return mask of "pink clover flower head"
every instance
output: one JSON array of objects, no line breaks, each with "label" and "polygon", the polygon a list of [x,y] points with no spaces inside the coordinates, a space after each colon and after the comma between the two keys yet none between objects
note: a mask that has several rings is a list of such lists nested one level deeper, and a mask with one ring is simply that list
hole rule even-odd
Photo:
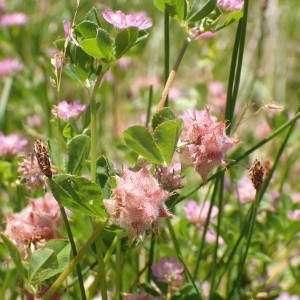
[{"label": "pink clover flower head", "polygon": [[0,156],[18,156],[24,154],[25,154],[28,149],[28,144],[29,146],[28,140],[22,137],[18,134],[13,133],[6,136],[1,132],[0,133]]},{"label": "pink clover flower head", "polygon": [[68,103],[68,102],[64,100],[65,101],[60,102],[58,105],[53,107],[52,111],[51,111],[53,115],[58,117],[64,120],[68,120],[68,119],[73,117],[73,118],[78,116],[87,109],[87,105],[83,104],[81,104],[79,100],[77,100],[72,103]]},{"label": "pink clover flower head", "polygon": [[15,12],[17,13],[5,14],[0,17],[0,27],[21,26],[22,26],[26,24],[28,20],[28,19],[27,15],[21,12]]},{"label": "pink clover flower head", "polygon": [[119,68],[125,70],[131,65],[132,61],[132,59],[127,57],[123,57],[119,59],[116,63]]},{"label": "pink clover flower head", "polygon": [[105,9],[102,13],[103,18],[109,23],[121,30],[131,27],[138,27],[140,31],[141,30],[149,29],[152,25],[152,21],[148,18],[144,12],[139,12],[131,14],[126,14],[123,12],[119,10],[115,12],[110,9]]},{"label": "pink clover flower head", "polygon": [[237,10],[241,10],[243,9],[244,1],[242,0],[218,0],[217,3],[218,6],[224,9],[231,11]]},{"label": "pink clover flower head", "polygon": [[295,209],[297,210],[289,211],[287,214],[289,219],[294,220],[300,221],[300,209]]},{"label": "pink clover flower head", "polygon": [[251,202],[255,200],[256,193],[256,189],[255,189],[251,180],[248,176],[244,176],[238,181],[237,186],[237,196],[239,200],[240,204],[245,204]]},{"label": "pink clover flower head", "polygon": [[182,176],[180,175],[181,169],[181,165],[180,163],[176,163],[167,167],[157,167],[155,170],[155,176],[160,184],[163,188],[169,191],[174,191],[174,190],[183,188],[182,180]]},{"label": "pink clover flower head", "polygon": [[[202,226],[205,224],[208,214],[210,205],[210,201],[204,201],[199,204],[194,200],[189,200],[185,205],[183,208],[185,212],[187,218],[192,224],[196,224]],[[210,222],[214,222],[218,213],[218,207],[214,205],[213,205],[210,217]]]},{"label": "pink clover flower head", "polygon": [[40,241],[46,241],[51,239],[60,237],[58,229],[62,222],[59,207],[52,194],[48,193],[43,197],[35,199],[31,199],[30,204],[19,213],[12,214],[7,217],[5,234],[18,246],[22,247],[31,243],[36,243]]},{"label": "pink clover flower head", "polygon": [[[205,238],[206,242],[210,244],[214,244],[216,241],[217,237],[217,233],[212,229],[208,228],[206,234]],[[224,240],[220,235],[218,239],[218,243],[220,246],[224,246],[225,245],[225,241]]]},{"label": "pink clover flower head", "polygon": [[169,259],[165,257],[161,258],[157,263],[152,264],[151,269],[153,274],[156,278],[158,282],[162,282],[169,283],[180,282],[180,284],[183,280],[183,276],[182,274],[184,270],[184,266],[180,262],[175,256],[171,256]]},{"label": "pink clover flower head", "polygon": [[17,60],[15,59],[10,58],[6,58],[0,61],[0,76],[6,76],[20,71],[23,70],[24,66],[24,65]]},{"label": "pink clover flower head", "polygon": [[130,237],[137,236],[141,236],[145,230],[156,224],[160,217],[169,217],[171,215],[164,206],[164,201],[172,194],[162,189],[157,181],[149,172],[146,168],[142,168],[138,172],[134,172],[127,169],[123,169],[123,176],[116,178],[117,187],[113,190],[112,199],[104,200],[105,207],[110,215],[111,221],[121,227],[129,230]]},{"label": "pink clover flower head", "polygon": [[70,42],[72,39],[72,25],[70,20],[64,20],[63,23],[64,32],[66,39],[68,39]]},{"label": "pink clover flower head", "polygon": [[285,292],[281,293],[275,300],[300,300],[300,297],[296,295],[290,295],[289,293]]},{"label": "pink clover flower head", "polygon": [[211,116],[208,107],[207,109],[199,111],[186,110],[181,117],[184,122],[184,126],[181,138],[182,143],[187,141],[188,145],[182,147],[181,152],[189,163],[193,164],[196,169],[203,179],[205,180],[210,171],[216,166],[221,166],[225,165],[224,157],[227,151],[235,145],[236,141],[228,137],[225,132],[225,122],[216,123],[216,118]]}]

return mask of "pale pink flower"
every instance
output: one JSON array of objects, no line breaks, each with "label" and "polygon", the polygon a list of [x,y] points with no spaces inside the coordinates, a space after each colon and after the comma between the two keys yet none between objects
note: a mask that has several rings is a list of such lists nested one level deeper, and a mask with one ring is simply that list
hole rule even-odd
[{"label": "pale pink flower", "polygon": [[22,26],[26,24],[28,20],[28,19],[27,15],[21,12],[15,12],[17,13],[5,14],[0,17],[0,26],[4,27],[15,26]]},{"label": "pale pink flower", "polygon": [[87,105],[83,104],[81,104],[79,100],[77,100],[72,103],[68,103],[67,101],[63,101],[58,104],[57,106],[55,105],[51,111],[53,115],[58,117],[64,120],[68,120],[69,118],[76,117],[86,110],[87,109]]},{"label": "pale pink flower", "polygon": [[295,203],[300,203],[300,193],[292,193],[291,196],[292,201]]},{"label": "pale pink flower", "polygon": [[[213,229],[208,228],[206,232],[205,238],[206,242],[210,244],[214,244],[216,242],[217,234]],[[220,235],[218,239],[218,243],[220,246],[224,246],[225,245],[225,241],[224,240]]]},{"label": "pale pink flower", "polygon": [[226,104],[226,97],[227,99],[224,83],[219,81],[213,81],[208,84],[208,100],[212,105],[212,107],[213,111],[219,115],[223,114],[225,110]]},{"label": "pale pink flower", "polygon": [[149,172],[146,168],[142,168],[137,173],[126,169],[123,170],[123,177],[116,177],[117,187],[113,190],[112,199],[104,200],[105,207],[110,215],[112,222],[123,228],[128,229],[131,236],[135,235],[139,236],[147,229],[156,224],[159,218],[171,216],[164,206],[164,201],[168,199],[171,194],[160,187],[157,181]]},{"label": "pale pink flower", "polygon": [[182,92],[180,91],[181,90],[175,87],[171,87],[169,91],[169,92],[168,96],[170,100],[176,100],[180,98],[181,96],[182,98]]},{"label": "pale pink flower", "polygon": [[297,210],[290,211],[287,213],[288,217],[293,220],[297,220],[300,221],[300,209],[295,209]]},{"label": "pale pink flower", "polygon": [[4,0],[0,0],[0,15],[2,15],[5,11],[6,10],[6,6]]},{"label": "pale pink flower", "polygon": [[0,156],[18,156],[26,153],[28,149],[28,144],[29,146],[28,140],[22,137],[18,134],[13,133],[6,136],[1,132],[0,133]]},{"label": "pale pink flower", "polygon": [[26,118],[26,125],[29,125],[27,126],[32,127],[41,128],[43,124],[43,121],[40,115],[36,114],[29,116]]},{"label": "pale pink flower", "polygon": [[237,10],[241,10],[243,9],[244,1],[242,0],[218,0],[217,3],[218,6],[224,9],[231,11]]},{"label": "pale pink flower", "polygon": [[67,40],[71,41],[72,39],[72,25],[70,20],[64,20],[63,23],[64,33]]},{"label": "pale pink flower", "polygon": [[183,264],[174,256],[171,256],[169,259],[165,257],[161,258],[157,263],[152,264],[151,269],[153,274],[156,278],[158,282],[162,282],[169,283],[173,285],[175,283],[176,286],[181,285],[183,281],[183,277],[182,273],[184,272],[184,268]]},{"label": "pale pink flower", "polygon": [[174,191],[174,190],[183,188],[182,180],[182,176],[180,175],[181,169],[181,164],[179,163],[175,163],[167,167],[157,167],[155,170],[155,176],[160,184],[163,188],[169,191]]},{"label": "pale pink flower", "polygon": [[[194,200],[189,200],[184,206],[183,208],[185,212],[187,218],[191,223],[202,226],[205,224],[209,212],[210,202],[211,201],[204,201],[199,204]],[[218,207],[214,205],[213,206],[211,212],[210,218],[209,222],[214,222],[218,214]]]},{"label": "pale pink flower", "polygon": [[111,24],[117,28],[122,30],[131,27],[137,27],[141,30],[149,29],[152,25],[152,21],[148,18],[144,12],[139,12],[131,14],[126,14],[123,12],[119,10],[115,12],[110,9],[105,9],[102,13],[103,18],[109,23]]},{"label": "pale pink flower", "polygon": [[141,290],[138,294],[126,293],[121,294],[123,295],[124,300],[158,300],[162,298],[158,297],[155,297],[146,293],[144,290]]},{"label": "pale pink flower", "polygon": [[180,150],[186,160],[193,165],[204,180],[206,179],[209,172],[216,166],[224,166],[225,164],[224,157],[227,151],[235,145],[236,141],[228,137],[225,132],[225,122],[217,123],[215,118],[210,115],[209,108],[201,111],[186,110],[181,117],[184,122],[184,126],[181,138],[182,143],[187,141],[188,145],[184,146]]},{"label": "pale pink flower", "polygon": [[289,293],[285,292],[281,293],[275,300],[300,300],[300,297],[296,295],[290,295]]},{"label": "pale pink flower", "polygon": [[121,58],[118,60],[117,60],[116,64],[119,68],[124,70],[128,69],[128,68],[131,64],[132,63],[132,59],[127,57],[123,57]]},{"label": "pale pink flower", "polygon": [[258,121],[257,127],[254,132],[255,132],[255,134],[258,139],[262,139],[266,137],[272,133],[272,129],[269,124],[265,119],[264,119],[259,122]]},{"label": "pale pink flower", "polygon": [[23,70],[24,66],[24,65],[17,60],[15,59],[10,58],[6,58],[0,61],[0,76],[6,76],[20,71]]},{"label": "pale pink flower", "polygon": [[252,180],[251,182],[250,178],[246,175],[240,179],[237,184],[237,196],[239,200],[240,204],[245,204],[254,201],[255,199],[256,194],[256,190],[253,185]]},{"label": "pale pink flower", "polygon": [[36,243],[60,237],[59,230],[59,226],[61,225],[62,221],[58,204],[50,193],[46,193],[43,197],[30,200],[30,204],[18,213],[12,214],[7,217],[5,234],[20,248],[28,246],[31,243]]}]

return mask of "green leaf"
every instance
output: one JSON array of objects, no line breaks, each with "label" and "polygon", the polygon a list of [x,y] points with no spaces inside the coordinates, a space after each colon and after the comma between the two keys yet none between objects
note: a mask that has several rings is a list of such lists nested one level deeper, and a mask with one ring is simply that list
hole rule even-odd
[{"label": "green leaf", "polygon": [[166,10],[169,15],[174,18],[180,20],[184,20],[186,16],[187,6],[186,0],[154,0],[154,5],[160,10],[164,12]]},{"label": "green leaf", "polygon": [[29,263],[29,281],[33,284],[37,284],[53,276],[51,270],[55,270],[58,266],[58,262],[57,257],[52,249],[45,248],[43,249],[37,250],[33,252]]},{"label": "green leaf", "polygon": [[64,127],[62,133],[65,138],[69,139],[73,137],[75,133],[75,131],[71,124],[69,123],[67,123]]},{"label": "green leaf", "polygon": [[83,177],[75,176],[67,174],[62,174],[60,175],[54,176],[53,180],[51,180],[50,185],[54,196],[60,203],[73,211],[81,214],[85,214],[91,216],[97,216],[106,217],[105,209],[104,209],[102,193],[100,188],[98,185]]},{"label": "green leaf", "polygon": [[173,157],[173,155],[176,149],[177,143],[181,133],[182,129],[183,123],[181,119],[177,119],[173,120],[170,120],[162,123],[156,127],[153,134],[154,140],[162,155],[165,161],[168,165],[170,164]]},{"label": "green leaf", "polygon": [[16,268],[20,274],[22,278],[26,277],[26,270],[23,265],[22,263],[22,259],[18,249],[13,243],[4,233],[0,232],[0,236],[4,244],[9,252],[11,257],[13,261],[16,266]]},{"label": "green leaf", "polygon": [[102,156],[97,159],[96,166],[96,180],[99,185],[100,185],[103,192],[103,196],[104,198],[108,198],[110,197],[111,185],[111,179],[116,173],[113,167],[113,166],[106,157]]},{"label": "green leaf", "polygon": [[156,113],[155,114],[152,119],[152,128],[154,129],[160,124],[166,121],[175,119],[175,115],[173,113],[168,107],[162,109]]},{"label": "green leaf", "polygon": [[131,27],[124,30],[123,30],[117,34],[115,42],[116,47],[115,49],[116,53],[116,57],[119,58],[123,55],[136,43],[138,36],[138,28],[134,27]]},{"label": "green leaf", "polygon": [[103,54],[99,48],[98,47],[98,43],[96,38],[88,38],[90,39],[85,39],[79,42],[80,46],[84,52],[93,57],[99,59],[105,58]]},{"label": "green leaf", "polygon": [[114,43],[112,39],[111,39],[109,35],[104,29],[100,28],[97,31],[97,35],[96,37],[97,41],[97,45],[99,49],[103,55],[105,59],[105,60],[109,62],[114,60]]},{"label": "green leaf", "polygon": [[97,29],[99,28],[97,24],[93,22],[89,21],[84,21],[75,26],[74,30],[77,35],[79,34],[83,39],[94,38],[96,37],[97,33]]},{"label": "green leaf", "polygon": [[192,22],[196,22],[199,21],[210,14],[216,6],[217,0],[195,0],[193,4],[190,11],[187,16],[187,19]]},{"label": "green leaf", "polygon": [[152,136],[146,128],[142,126],[132,126],[123,132],[125,142],[128,147],[152,163],[159,164],[163,163],[163,159],[158,148],[155,143]]},{"label": "green leaf", "polygon": [[90,137],[86,135],[81,134],[76,136],[70,140],[67,146],[68,146],[68,158],[67,172],[69,173],[78,175],[81,171],[89,154],[90,144]]}]

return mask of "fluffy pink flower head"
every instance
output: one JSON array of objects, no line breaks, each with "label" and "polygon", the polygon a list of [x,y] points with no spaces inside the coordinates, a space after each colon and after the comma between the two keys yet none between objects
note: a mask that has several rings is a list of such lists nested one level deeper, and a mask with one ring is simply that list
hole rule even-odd
[{"label": "fluffy pink flower head", "polygon": [[10,134],[6,136],[1,132],[0,133],[0,156],[16,156],[24,154],[27,152],[29,143],[26,139],[17,134]]},{"label": "fluffy pink flower head", "polygon": [[131,14],[126,14],[123,12],[119,10],[115,12],[110,9],[105,9],[102,13],[103,18],[109,23],[116,27],[117,28],[122,30],[131,27],[138,27],[140,31],[141,30],[149,29],[152,25],[152,21],[148,18],[144,12],[139,12]]},{"label": "fluffy pink flower head", "polygon": [[181,165],[180,163],[176,163],[167,167],[157,167],[155,170],[155,176],[158,180],[158,181],[163,188],[169,191],[174,191],[174,190],[183,188],[182,180],[182,176],[180,175],[181,169]]},{"label": "fluffy pink flower head", "polygon": [[275,300],[300,300],[300,297],[296,295],[290,295],[289,293],[285,292],[281,293]]},{"label": "fluffy pink flower head", "polygon": [[12,214],[7,217],[5,234],[18,246],[23,247],[32,243],[36,243],[40,241],[47,241],[47,240],[60,237],[59,231],[58,230],[61,223],[61,218],[58,203],[53,199],[52,194],[48,193],[43,197],[36,199],[31,199],[30,204],[19,213]]},{"label": "fluffy pink flower head", "polygon": [[105,207],[110,215],[112,222],[123,228],[128,229],[131,237],[135,235],[140,236],[144,231],[157,223],[158,218],[171,216],[164,206],[164,202],[171,194],[160,187],[157,181],[149,172],[146,168],[142,168],[137,173],[126,169],[123,170],[123,176],[116,178],[117,185],[113,192],[112,199],[104,200]]},{"label": "fluffy pink flower head", "polygon": [[26,24],[28,20],[28,19],[27,15],[21,12],[15,12],[17,13],[5,14],[0,17],[0,26],[4,27],[15,26],[22,26]]},{"label": "fluffy pink flower head", "polygon": [[152,264],[151,269],[153,274],[156,278],[158,282],[175,283],[179,283],[181,284],[183,280],[183,276],[182,274],[184,270],[184,267],[175,256],[171,256],[169,259],[165,257],[161,258],[157,263]]},{"label": "fluffy pink flower head", "polygon": [[15,59],[10,58],[6,58],[0,61],[0,76],[6,76],[20,71],[23,70],[24,66],[24,65],[17,60]]},{"label": "fluffy pink flower head", "polygon": [[137,294],[127,293],[123,293],[123,296],[124,300],[157,300],[162,299],[159,297],[155,297],[148,294],[143,290],[142,290]]},{"label": "fluffy pink flower head", "polygon": [[[205,224],[208,214],[210,205],[210,201],[204,201],[199,204],[194,200],[189,200],[185,205],[183,208],[185,212],[187,218],[191,223],[196,224],[202,226]],[[213,222],[218,214],[218,207],[214,205],[213,205],[210,217],[210,222]]]},{"label": "fluffy pink flower head", "polygon": [[243,204],[254,201],[255,199],[256,194],[256,190],[254,187],[252,182],[248,176],[244,176],[238,181],[237,186],[237,195],[239,200],[241,204]]},{"label": "fluffy pink flower head", "polygon": [[209,108],[201,111],[186,110],[181,117],[184,122],[184,126],[181,138],[181,141],[189,143],[189,144],[181,148],[181,152],[188,161],[188,162],[192,163],[200,175],[205,180],[210,171],[216,166],[225,165],[224,157],[227,151],[235,145],[236,141],[228,137],[225,132],[225,122],[217,123],[215,118],[210,115]]},{"label": "fluffy pink flower head", "polygon": [[64,120],[68,120],[69,118],[76,117],[86,110],[87,109],[87,105],[83,104],[81,104],[79,100],[77,100],[72,103],[68,103],[67,101],[63,101],[58,104],[58,105],[53,107],[52,111],[51,111],[53,115],[58,117]]},{"label": "fluffy pink flower head", "polygon": [[243,8],[244,1],[242,0],[218,0],[217,3],[218,6],[224,9],[232,11],[237,10],[242,10]]}]

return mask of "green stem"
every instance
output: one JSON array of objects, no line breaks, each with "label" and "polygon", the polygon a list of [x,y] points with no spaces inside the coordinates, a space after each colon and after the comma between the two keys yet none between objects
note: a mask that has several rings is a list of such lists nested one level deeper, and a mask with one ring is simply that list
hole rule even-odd
[{"label": "green stem", "polygon": [[149,125],[151,115],[151,111],[153,96],[153,86],[152,84],[149,88],[149,95],[148,100],[147,113],[145,125],[147,128]]},{"label": "green stem", "polygon": [[122,278],[122,272],[123,268],[122,263],[122,256],[121,245],[121,241],[120,238],[116,247],[116,270],[118,270],[118,272],[116,272],[116,286],[115,284],[116,292],[116,298],[114,299],[118,300],[121,299]]},{"label": "green stem", "polygon": [[96,118],[97,114],[96,101],[96,96],[97,90],[100,85],[103,75],[102,73],[97,79],[94,85],[90,100],[90,105],[91,121],[90,125],[91,133],[91,163],[90,161],[91,169],[91,179],[94,183],[96,180],[96,171],[97,151],[97,127]]},{"label": "green stem", "polygon": [[300,118],[300,113],[298,110],[296,114],[296,115],[277,129],[271,134],[267,137],[263,139],[255,145],[238,157],[231,162],[227,164],[226,169],[222,169],[209,177],[206,181],[198,185],[192,189],[188,191],[189,192],[179,197],[174,205],[178,204],[180,202],[189,197],[203,186],[218,176],[218,174],[224,172],[234,166],[253,152],[259,148],[273,139],[298,119]]},{"label": "green stem", "polygon": [[168,94],[169,91],[172,86],[173,83],[179,67],[186,52],[187,48],[191,41],[190,37],[186,38],[180,51],[175,64],[174,65],[169,75],[163,91],[162,94],[161,98],[156,108],[157,111],[161,110],[165,105]]},{"label": "green stem", "polygon": [[209,209],[205,222],[201,240],[200,248],[197,254],[196,262],[194,271],[193,275],[193,279],[196,280],[196,278],[197,278],[203,251],[205,243],[205,239],[208,228],[209,223],[212,210],[213,206],[215,202],[216,195],[218,190],[218,184],[219,182],[218,177],[214,185],[214,188],[211,201],[210,200],[210,205]]},{"label": "green stem", "polygon": [[185,274],[186,278],[190,281],[194,288],[198,296],[200,297],[200,294],[197,286],[189,270],[183,260],[182,255],[180,250],[180,246],[175,234],[174,230],[171,223],[169,219],[166,220],[166,221],[168,229],[170,233],[174,246],[177,256],[180,261],[184,266]]},{"label": "green stem", "polygon": [[107,294],[107,288],[106,277],[104,260],[103,255],[103,244],[101,239],[100,241],[95,243],[96,251],[97,255],[98,267],[98,272],[99,284],[101,292],[101,296],[103,300],[107,300],[108,299]]},{"label": "green stem", "polygon": [[5,128],[6,123],[5,121],[6,109],[10,93],[13,81],[13,76],[11,76],[6,79],[3,90],[1,95],[0,106],[0,130],[3,132],[5,132],[6,128]]},{"label": "green stem", "polygon": [[[164,18],[164,83],[166,84],[169,75],[170,53],[170,40],[169,29],[170,31],[169,24],[169,16],[167,10],[168,9],[165,9]],[[165,106],[168,106],[168,95],[167,95],[165,103]]]},{"label": "green stem", "polygon": [[155,247],[156,241],[155,235],[153,232],[150,244],[149,257],[148,268],[147,279],[149,283],[153,278],[151,268],[152,265],[154,260]]},{"label": "green stem", "polygon": [[227,100],[225,114],[225,118],[228,122],[228,126],[226,130],[227,134],[231,134],[230,133],[232,126],[232,122],[234,114],[234,110],[239,87],[240,80],[242,67],[243,58],[245,42],[246,32],[247,27],[248,7],[248,0],[244,0],[244,11],[243,18],[239,22],[236,34],[235,42],[232,54],[230,72],[227,93]]},{"label": "green stem", "polygon": [[219,179],[220,185],[219,183],[218,208],[218,213],[217,230],[217,234],[214,251],[213,258],[213,262],[211,274],[210,286],[210,290],[209,299],[211,299],[214,291],[217,270],[218,262],[218,258],[217,253],[219,245],[219,239],[221,227],[221,221],[223,210],[224,189],[224,173],[221,173]]},{"label": "green stem", "polygon": [[72,271],[76,265],[80,262],[83,256],[85,255],[99,235],[103,230],[105,226],[105,223],[99,223],[95,228],[93,233],[92,235],[84,245],[83,247],[79,249],[77,256],[72,259],[69,264],[66,268],[59,276],[56,280],[48,290],[43,297],[44,300],[50,299],[51,295],[52,296],[62,283]]},{"label": "green stem", "polygon": [[[58,201],[57,201],[59,205],[60,210],[64,223],[70,243],[73,256],[74,257],[76,257],[78,253],[77,254],[77,249],[70,226],[65,210],[61,203]],[[81,297],[82,299],[86,299],[86,297],[81,269],[79,262],[76,266],[76,269],[78,280],[81,293]]]}]

